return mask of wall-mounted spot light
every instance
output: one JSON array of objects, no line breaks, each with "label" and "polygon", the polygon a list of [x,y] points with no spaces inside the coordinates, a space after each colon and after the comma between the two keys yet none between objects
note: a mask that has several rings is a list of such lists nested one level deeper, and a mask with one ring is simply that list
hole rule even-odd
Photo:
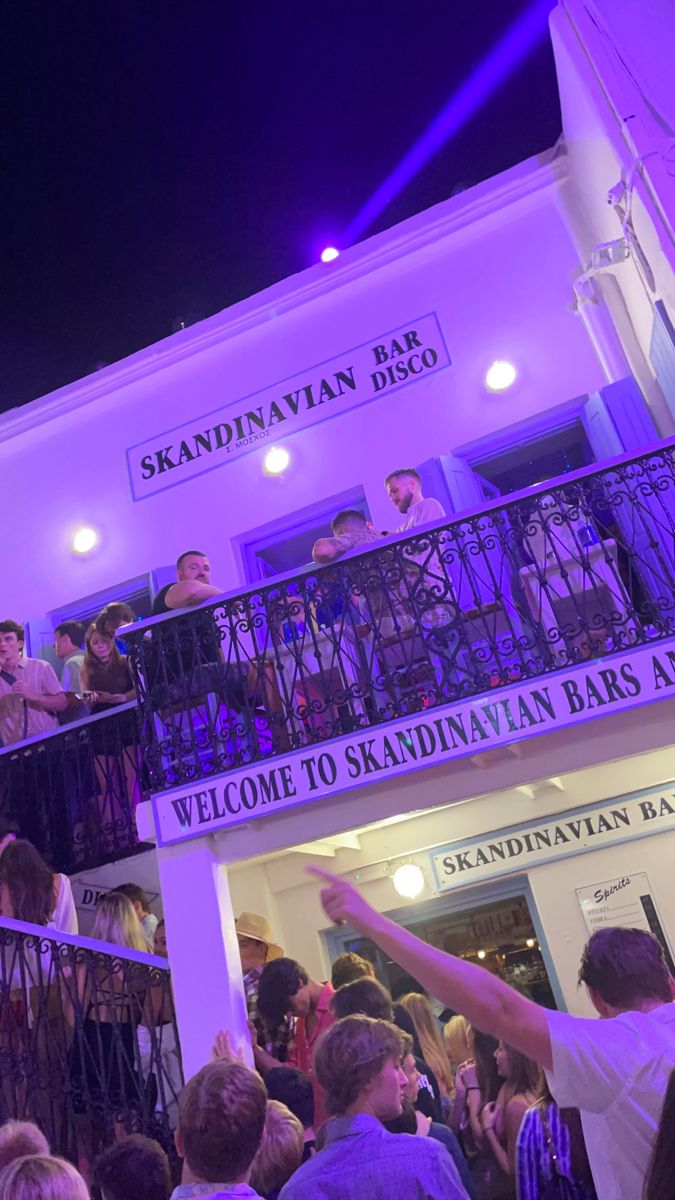
[{"label": "wall-mounted spot light", "polygon": [[526,940],[526,944],[528,948],[534,948],[535,944],[535,939],[533,938],[529,938]]},{"label": "wall-mounted spot light", "polygon": [[492,363],[487,372],[485,378],[485,384],[488,390],[494,392],[499,392],[507,389],[512,386],[517,376],[517,372],[515,366],[509,362],[504,360],[497,360]]},{"label": "wall-mounted spot light", "polygon": [[98,544],[99,540],[99,535],[97,531],[91,527],[82,527],[75,531],[72,540],[72,548],[73,552],[79,555],[86,555],[92,552]]},{"label": "wall-mounted spot light", "polygon": [[288,467],[290,463],[290,454],[284,447],[272,446],[267,452],[264,459],[264,470],[266,474],[274,476],[282,474]]},{"label": "wall-mounted spot light", "polygon": [[398,894],[407,899],[416,899],[423,890],[425,881],[423,871],[418,865],[411,863],[399,865],[394,872],[392,878],[394,886]]},{"label": "wall-mounted spot light", "polygon": [[477,956],[480,960],[484,960],[486,957],[486,951],[481,949],[477,951]]},{"label": "wall-mounted spot light", "polygon": [[326,263],[333,261],[339,257],[340,252],[335,246],[327,246],[322,251],[320,256],[321,262]]}]

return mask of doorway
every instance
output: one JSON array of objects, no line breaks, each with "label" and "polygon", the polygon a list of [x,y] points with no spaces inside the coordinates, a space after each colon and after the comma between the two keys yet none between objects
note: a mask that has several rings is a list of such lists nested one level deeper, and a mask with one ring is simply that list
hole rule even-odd
[{"label": "doorway", "polygon": [[[560,989],[527,880],[521,878],[439,896],[427,902],[385,914],[430,945],[486,968],[538,1004],[553,1009],[565,1007]],[[353,951],[373,963],[377,977],[395,997],[409,990],[420,990],[420,986],[370,940],[345,927],[325,932],[325,937],[331,961],[344,951]],[[434,1004],[437,1015],[445,1017],[443,1005],[439,1002]]]}]

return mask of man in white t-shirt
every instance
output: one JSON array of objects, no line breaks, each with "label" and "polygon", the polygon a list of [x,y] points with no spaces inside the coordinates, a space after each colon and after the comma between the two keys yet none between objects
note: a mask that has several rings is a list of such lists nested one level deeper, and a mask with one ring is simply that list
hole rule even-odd
[{"label": "man in white t-shirt", "polygon": [[403,468],[390,473],[385,480],[385,485],[389,498],[405,518],[402,524],[397,527],[397,532],[404,532],[414,527],[442,519],[446,514],[440,502],[434,498],[424,498],[422,494],[422,484],[420,475],[415,468]]},{"label": "man in white t-shirt", "polygon": [[337,924],[346,923],[379,945],[387,955],[422,983],[431,994],[465,1017],[472,1026],[495,1036],[540,1064],[545,1069],[553,1097],[560,1106],[580,1108],[588,1153],[599,1200],[640,1200],[670,1075],[675,1068],[675,1006],[672,1002],[674,986],[659,943],[652,935],[639,929],[613,928],[595,931],[584,950],[579,976],[602,1020],[590,1020],[544,1009],[485,969],[427,944],[371,908],[352,884],[319,868],[307,870],[328,882],[321,894],[326,914]]}]

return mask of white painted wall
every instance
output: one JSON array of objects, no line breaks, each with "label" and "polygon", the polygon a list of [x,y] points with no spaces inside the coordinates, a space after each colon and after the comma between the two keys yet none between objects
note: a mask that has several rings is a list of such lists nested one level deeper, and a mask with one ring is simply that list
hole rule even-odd
[{"label": "white painted wall", "polygon": [[598,289],[614,319],[634,373],[664,437],[674,430],[673,416],[666,410],[648,358],[654,300],[662,299],[673,321],[675,315],[675,184],[670,163],[672,141],[667,130],[672,108],[672,84],[669,97],[663,81],[672,78],[672,41],[675,34],[675,10],[668,0],[622,0],[618,4],[613,0],[563,0],[551,14],[551,29],[561,101],[563,132],[569,160],[569,180],[560,191],[573,237],[584,266],[590,265],[592,246],[623,237],[621,220],[608,201],[608,192],[624,179],[631,193],[630,212],[636,237],[654,280],[641,268],[636,255],[597,279]]},{"label": "white painted wall", "polygon": [[[21,618],[34,616],[175,559],[178,552],[195,544],[211,554],[215,582],[227,589],[241,582],[241,568],[232,551],[231,537],[355,485],[364,485],[376,524],[393,529],[399,516],[387,500],[381,481],[390,469],[438,454],[601,386],[602,372],[580,320],[573,314],[570,280],[580,267],[560,210],[557,181],[564,167],[532,160],[356,248],[328,269],[312,270],[59,393],[0,419],[1,495],[13,514],[5,532],[4,558],[13,565],[3,581],[3,612]],[[289,442],[294,464],[282,481],[262,477],[262,449],[140,503],[131,503],[124,449],[152,435],[295,374],[436,310],[454,363],[450,369],[298,434]],[[483,390],[484,369],[496,357],[509,357],[520,366],[520,383],[511,395],[489,396]],[[101,547],[90,559],[75,560],[69,552],[69,535],[83,522],[101,529]]]}]

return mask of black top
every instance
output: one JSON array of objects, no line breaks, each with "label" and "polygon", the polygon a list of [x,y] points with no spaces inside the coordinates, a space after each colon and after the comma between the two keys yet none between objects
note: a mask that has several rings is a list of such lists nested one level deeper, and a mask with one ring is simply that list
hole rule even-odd
[{"label": "black top", "polygon": [[416,1067],[421,1076],[417,1100],[415,1104],[415,1109],[436,1122],[443,1122],[440,1089],[435,1074],[423,1059],[416,1057],[415,1061]]},{"label": "black top", "polygon": [[166,597],[170,588],[175,585],[172,583],[166,585],[158,592],[153,601],[152,608],[152,614],[153,616],[162,614],[173,611],[166,603]]}]

